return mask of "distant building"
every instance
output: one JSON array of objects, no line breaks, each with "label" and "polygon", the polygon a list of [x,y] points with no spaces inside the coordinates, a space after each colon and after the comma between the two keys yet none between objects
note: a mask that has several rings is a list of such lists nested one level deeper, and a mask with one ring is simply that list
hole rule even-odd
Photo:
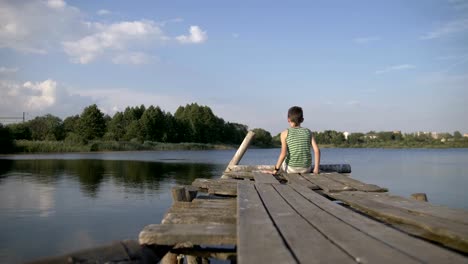
[{"label": "distant building", "polygon": [[348,132],[343,132],[343,134],[345,138],[345,140],[348,140],[348,137],[350,133]]},{"label": "distant building", "polygon": [[463,134],[463,138],[464,137],[468,138],[468,133],[464,133],[466,134]]},{"label": "distant building", "polygon": [[438,139],[439,137],[439,133],[435,132],[431,132],[431,137],[434,139]]}]

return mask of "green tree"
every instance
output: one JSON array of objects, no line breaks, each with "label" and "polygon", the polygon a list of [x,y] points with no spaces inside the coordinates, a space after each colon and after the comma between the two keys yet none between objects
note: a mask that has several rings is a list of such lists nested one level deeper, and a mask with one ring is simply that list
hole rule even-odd
[{"label": "green tree", "polygon": [[221,138],[222,129],[225,123],[224,120],[215,116],[210,108],[206,106],[200,106],[195,103],[191,103],[193,104],[188,104],[184,107],[180,106],[175,113],[174,116],[180,123],[184,130],[184,137],[187,141],[191,142],[210,143],[219,142]]},{"label": "green tree", "polygon": [[100,138],[105,134],[106,130],[105,121],[103,113],[99,110],[96,103],[85,108],[80,116],[79,123],[79,134],[88,140]]},{"label": "green tree", "polygon": [[348,143],[352,145],[364,143],[365,139],[365,135],[362,133],[351,133],[348,137]]},{"label": "green tree", "polygon": [[124,124],[124,117],[123,113],[119,112],[116,112],[108,124],[108,133],[106,139],[115,140],[121,140],[123,139],[126,132],[126,130]]},{"label": "green tree", "polygon": [[9,128],[4,126],[0,122],[0,153],[2,153],[3,154],[12,152],[14,147],[13,138]]},{"label": "green tree", "polygon": [[63,127],[66,134],[71,133],[71,132],[76,133],[78,130],[79,119],[80,119],[79,115],[72,115],[74,116],[70,116],[64,119],[63,123]]},{"label": "green tree", "polygon": [[222,131],[221,132],[221,141],[227,143],[236,144],[240,144],[243,140],[245,137],[247,133],[247,126],[242,124],[234,123],[227,122],[223,127]]},{"label": "green tree", "polygon": [[28,126],[31,131],[31,138],[34,140],[62,140],[65,138],[65,134],[62,121],[61,119],[57,117],[50,114],[47,115],[34,118],[34,119],[28,122]]},{"label": "green tree", "polygon": [[453,138],[457,140],[458,139],[464,138],[463,137],[463,136],[459,131],[455,131],[453,134]]},{"label": "green tree", "polygon": [[262,147],[268,147],[272,145],[272,138],[271,133],[261,128],[256,128],[252,130],[255,134],[255,138],[253,140],[252,145]]},{"label": "green tree", "polygon": [[13,139],[18,140],[24,139],[25,140],[31,140],[32,138],[31,130],[30,129],[28,125],[28,123],[18,123],[16,124],[11,124],[7,126],[9,128],[12,135]]},{"label": "green tree", "polygon": [[135,140],[141,142],[144,140],[144,136],[140,122],[137,120],[133,120],[127,128],[126,130],[126,134],[124,136],[124,140],[128,141]]},{"label": "green tree", "polygon": [[147,109],[146,109],[142,116],[141,115],[140,123],[143,134],[144,139],[154,141],[164,142],[168,141],[167,136],[168,123],[166,119],[166,114],[158,107],[151,106]]}]

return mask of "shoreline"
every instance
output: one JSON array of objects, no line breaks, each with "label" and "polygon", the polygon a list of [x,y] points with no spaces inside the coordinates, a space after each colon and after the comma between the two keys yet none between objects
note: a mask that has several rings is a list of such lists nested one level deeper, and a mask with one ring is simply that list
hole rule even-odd
[{"label": "shoreline", "polygon": [[[119,141],[92,141],[87,144],[74,144],[70,142],[60,141],[35,141],[19,140],[15,142],[15,148],[13,152],[9,153],[1,153],[7,155],[37,154],[60,153],[88,153],[111,152],[149,151],[207,150],[227,150],[238,149],[237,145],[228,144],[196,143],[189,143],[185,142],[179,143],[174,143],[152,142],[148,141],[141,143],[137,142]],[[344,144],[337,145],[331,144],[319,144],[320,148],[345,148],[392,149],[457,149],[468,148],[468,142],[455,142],[431,144],[426,143],[410,144],[406,145],[401,142],[396,143],[377,142],[369,144],[352,144],[354,145]],[[263,146],[256,146],[254,145],[249,148],[258,149],[262,149],[281,148],[277,145]]]}]

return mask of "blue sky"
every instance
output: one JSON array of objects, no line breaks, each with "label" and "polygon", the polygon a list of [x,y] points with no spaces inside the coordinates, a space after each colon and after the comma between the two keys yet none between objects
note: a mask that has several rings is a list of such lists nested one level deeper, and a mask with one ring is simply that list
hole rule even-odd
[{"label": "blue sky", "polygon": [[272,3],[268,1],[119,1],[7,0],[0,3],[0,116],[20,116],[24,110],[30,118],[47,113],[63,117],[80,113],[85,106],[94,103],[111,116],[127,106],[156,105],[172,113],[181,105],[194,102],[210,106],[215,114],[228,121],[246,124],[251,128],[262,127],[275,135],[286,127],[286,112],[291,105],[303,106],[305,117],[304,126],[320,131],[330,129],[353,132],[392,130],[412,131],[468,132],[466,101],[468,97],[468,0],[376,1],[293,1]]}]

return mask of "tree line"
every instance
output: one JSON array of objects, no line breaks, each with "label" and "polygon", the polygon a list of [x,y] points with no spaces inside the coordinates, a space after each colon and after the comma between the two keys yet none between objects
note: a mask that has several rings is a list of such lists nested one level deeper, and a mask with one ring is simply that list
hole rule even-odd
[{"label": "tree line", "polygon": [[[141,143],[145,142],[180,143],[231,144],[240,144],[247,133],[248,127],[243,124],[228,122],[216,116],[209,107],[192,103],[178,108],[174,114],[164,111],[158,106],[144,106],[128,107],[123,111],[117,112],[111,117],[105,114],[94,104],[84,108],[81,114],[67,117],[63,120],[56,116],[47,114],[22,123],[11,124],[6,126],[0,125],[0,152],[4,153],[13,152],[15,148],[15,141],[22,140],[30,141],[63,142],[76,145],[85,145],[91,141],[124,142]],[[351,133],[346,136],[343,132],[332,130],[327,130],[313,133],[318,144],[342,147],[410,147],[433,146],[468,147],[468,138],[464,138],[458,130],[453,133],[439,133],[435,139],[431,133],[415,133],[403,134],[399,132],[388,131],[361,133]],[[280,147],[280,133],[273,137],[269,132],[261,128],[254,128],[256,135],[252,145],[259,147]]]},{"label": "tree line", "polygon": [[158,106],[146,106],[127,107],[123,112],[117,112],[111,117],[105,114],[94,104],[84,108],[81,114],[67,117],[63,120],[56,116],[47,114],[22,123],[11,124],[0,128],[0,135],[6,143],[1,140],[3,148],[7,147],[8,140],[59,141],[63,141],[78,144],[85,144],[89,141],[96,140],[142,142],[146,141],[170,143],[192,142],[201,143],[228,144],[239,144],[246,135],[248,127],[240,123],[227,122],[221,118],[216,116],[209,107],[192,103],[178,108],[174,114],[164,111]]}]

